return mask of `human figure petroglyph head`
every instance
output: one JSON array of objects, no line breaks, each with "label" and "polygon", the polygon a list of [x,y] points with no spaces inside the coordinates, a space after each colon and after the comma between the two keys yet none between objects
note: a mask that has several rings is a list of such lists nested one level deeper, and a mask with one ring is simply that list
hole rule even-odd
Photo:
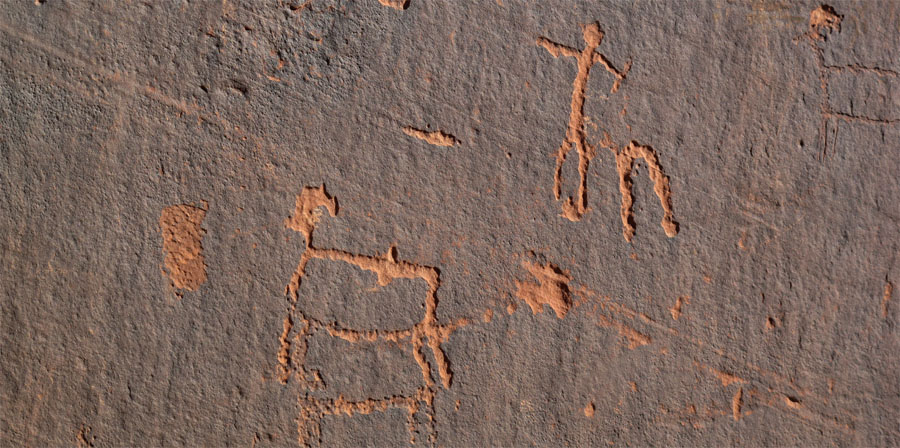
[{"label": "human figure petroglyph head", "polygon": [[604,34],[600,27],[599,22],[594,22],[589,24],[583,25],[583,35],[584,39],[588,46],[596,48],[601,44]]}]

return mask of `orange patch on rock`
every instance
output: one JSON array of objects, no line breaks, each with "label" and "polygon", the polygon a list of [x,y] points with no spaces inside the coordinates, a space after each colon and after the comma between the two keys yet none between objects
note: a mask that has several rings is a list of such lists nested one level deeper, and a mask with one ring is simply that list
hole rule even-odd
[{"label": "orange patch on rock", "polygon": [[683,305],[690,302],[690,296],[681,296],[676,299],[675,305],[669,310],[671,315],[674,320],[678,320],[682,313],[682,309]]},{"label": "orange patch on rock", "polygon": [[508,314],[511,315],[517,310],[517,305],[514,303],[510,303],[507,307],[506,309]]},{"label": "orange patch on rock", "polygon": [[711,369],[716,377],[722,382],[723,387],[727,387],[731,384],[736,383],[742,384],[746,383],[746,380],[730,373],[715,369]]},{"label": "orange patch on rock", "polygon": [[526,261],[523,265],[540,283],[526,282],[516,282],[517,287],[516,296],[527,303],[534,314],[542,312],[544,304],[550,306],[559,318],[564,318],[571,305],[571,294],[568,284],[573,278],[552,264],[541,265]]},{"label": "orange patch on rock", "polygon": [[304,187],[296,199],[294,215],[288,218],[285,222],[287,228],[300,232],[304,235],[308,244],[311,237],[312,232],[322,212],[318,207],[323,207],[328,211],[331,216],[335,216],[337,212],[337,201],[327,193],[324,184],[319,187]]},{"label": "orange patch on rock", "polygon": [[743,389],[739,388],[735,394],[732,399],[732,415],[735,422],[741,418],[741,409],[743,402]]},{"label": "orange patch on rock", "polygon": [[822,5],[810,13],[809,28],[809,35],[816,39],[822,39],[822,32],[826,29],[837,31],[840,31],[840,25],[842,20],[842,16],[838,15],[834,9],[828,5]]},{"label": "orange patch on rock", "polygon": [[589,402],[585,407],[583,411],[584,411],[584,415],[589,418],[593,417],[595,413],[595,406],[593,402]]},{"label": "orange patch on rock", "polygon": [[798,409],[802,407],[802,404],[800,400],[795,397],[791,396],[784,396],[784,401],[787,406],[794,409]]},{"label": "orange patch on rock", "polygon": [[163,239],[163,247],[165,254],[164,271],[175,288],[194,291],[207,280],[206,267],[203,252],[202,241],[205,231],[201,226],[208,207],[205,202],[203,208],[185,204],[169,206],[162,210],[159,222]]},{"label": "orange patch on rock", "polygon": [[885,281],[883,296],[881,305],[882,309],[882,317],[887,318],[889,311],[889,303],[892,296],[893,290],[893,284],[889,281]]},{"label": "orange patch on rock", "polygon": [[426,131],[407,126],[402,128],[402,130],[406,135],[426,142],[435,146],[450,147],[457,145],[460,142],[452,135],[439,130],[437,131]]},{"label": "orange patch on rock", "polygon": [[409,6],[409,0],[379,0],[379,3],[384,6],[390,7],[394,9],[401,10],[406,10]]}]

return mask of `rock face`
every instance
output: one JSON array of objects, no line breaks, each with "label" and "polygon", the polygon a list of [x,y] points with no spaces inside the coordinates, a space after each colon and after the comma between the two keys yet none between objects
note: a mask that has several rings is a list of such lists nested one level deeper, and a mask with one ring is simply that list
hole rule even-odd
[{"label": "rock face", "polygon": [[759,446],[900,446],[900,309],[896,289],[900,274],[900,2],[715,1],[701,2],[348,0],[40,2],[9,2],[0,13],[0,354],[0,446],[471,446],[740,445]]}]

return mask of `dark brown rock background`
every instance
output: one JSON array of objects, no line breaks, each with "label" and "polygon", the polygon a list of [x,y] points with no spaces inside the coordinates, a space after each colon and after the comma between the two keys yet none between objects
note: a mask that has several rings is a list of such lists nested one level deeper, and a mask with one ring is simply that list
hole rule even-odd
[{"label": "dark brown rock background", "polygon": [[[299,422],[319,421],[319,432],[304,439],[315,445],[435,446],[621,445],[900,446],[900,260],[900,1],[829,1],[840,22],[809,24],[820,3],[803,1],[390,1],[366,0],[78,1],[6,2],[0,12],[0,446],[296,446]],[[604,35],[598,49],[618,71],[632,65],[614,93],[615,76],[595,63],[585,84],[584,131],[597,152],[586,173],[587,211],[577,223],[561,216],[563,201],[578,190],[578,152],[573,148],[562,168],[562,201],[554,198],[555,153],[567,134],[577,62],[537,45],[539,37],[580,50],[585,46],[581,26],[597,22]],[[192,291],[177,289],[167,275],[160,218],[166,207],[204,203],[202,254],[206,279]],[[668,238],[647,161],[638,158],[633,176],[635,238],[623,238],[619,174],[613,152],[633,142],[651,146],[669,183],[678,235]],[[303,234],[285,226],[304,187],[324,187],[337,204],[335,216],[317,207],[313,247],[341,252],[308,261],[295,305],[286,289],[308,245]],[[322,377],[317,390],[293,371],[281,383],[281,337],[288,315],[298,332],[301,312],[323,325],[306,340],[305,360],[295,340],[286,360]],[[440,275],[433,324],[426,325],[429,283],[397,274],[400,264]],[[414,354],[414,331],[395,342],[382,340],[393,330],[420,328],[430,387]],[[336,337],[326,326],[377,330],[376,341]],[[435,351],[428,343],[439,325],[456,325]],[[414,396],[426,392],[385,410],[367,401]],[[442,364],[453,374],[448,388],[442,381]],[[419,407],[410,421],[405,402]]]}]

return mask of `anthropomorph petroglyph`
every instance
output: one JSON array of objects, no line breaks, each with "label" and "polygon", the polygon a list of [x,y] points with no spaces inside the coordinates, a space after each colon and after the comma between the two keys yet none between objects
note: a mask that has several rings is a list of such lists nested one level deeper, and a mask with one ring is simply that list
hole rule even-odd
[{"label": "anthropomorph petroglyph", "polygon": [[[553,42],[541,36],[536,42],[556,58],[561,55],[575,58],[578,70],[573,86],[570,115],[565,137],[562,144],[555,152],[556,164],[554,179],[554,194],[557,200],[561,200],[562,190],[562,169],[568,153],[573,146],[579,154],[579,170],[580,180],[576,197],[567,197],[562,206],[562,216],[572,221],[579,221],[589,209],[587,202],[587,174],[591,160],[596,156],[596,146],[587,142],[586,137],[584,108],[586,89],[590,71],[594,64],[599,63],[616,78],[610,92],[617,92],[630,69],[631,61],[627,62],[623,70],[616,69],[608,59],[597,50],[604,36],[597,22],[582,26],[585,48],[579,50]],[[655,192],[659,197],[664,213],[661,225],[669,237],[675,236],[678,230],[671,204],[671,196],[668,179],[659,163],[656,153],[651,147],[632,142],[619,150],[607,134],[600,145],[610,150],[614,155],[619,175],[622,204],[621,212],[624,238],[630,242],[635,232],[632,207],[633,201],[631,176],[636,158],[643,158],[648,165]]]},{"label": "anthropomorph petroglyph", "polygon": [[846,110],[836,110],[831,103],[829,95],[829,84],[833,76],[842,73],[850,73],[854,76],[866,75],[874,76],[883,81],[894,81],[900,79],[900,72],[889,69],[858,64],[830,65],[826,63],[823,45],[832,33],[840,33],[843,17],[832,7],[828,5],[822,5],[811,12],[807,32],[802,35],[798,39],[807,43],[815,55],[818,72],[821,97],[820,106],[821,118],[819,128],[819,140],[821,144],[821,158],[827,157],[829,146],[829,132],[832,133],[832,148],[834,137],[837,133],[837,121],[874,125],[891,125],[900,124],[900,118],[871,116]]},{"label": "anthropomorph petroglyph", "polygon": [[[441,345],[453,331],[467,323],[463,318],[448,324],[439,324],[436,314],[440,276],[438,269],[398,260],[396,248],[392,246],[384,254],[372,256],[355,254],[341,250],[316,248],[313,244],[313,232],[324,207],[332,217],[338,213],[337,201],[328,195],[323,185],[317,188],[305,187],[297,198],[294,215],[285,221],[286,226],[303,234],[305,238],[305,250],[285,292],[289,299],[289,310],[285,319],[277,358],[279,378],[285,384],[293,375],[300,386],[298,428],[300,445],[306,445],[318,440],[320,434],[319,421],[326,415],[342,415],[367,414],[397,408],[407,410],[407,422],[412,444],[418,431],[415,414],[423,409],[427,415],[428,440],[435,444],[433,399],[437,388],[431,367],[423,352],[426,345],[430,348],[435,361],[437,374],[444,389],[451,387],[452,375],[448,361]],[[386,286],[396,279],[420,279],[429,286],[424,302],[424,315],[421,321],[410,328],[398,330],[349,329],[335,322],[323,322],[307,316],[298,305],[299,289],[310,259],[317,259],[344,262],[375,273],[378,286]],[[336,400],[314,395],[313,391],[325,389],[318,371],[307,371],[304,365],[308,337],[321,330],[351,343],[372,343],[380,340],[398,343],[409,342],[412,356],[420,367],[423,375],[423,385],[415,390],[394,396],[369,398],[359,401],[349,401],[340,396]]]},{"label": "anthropomorph petroglyph", "polygon": [[589,165],[597,150],[586,141],[584,110],[585,95],[590,72],[595,63],[599,63],[616,78],[610,92],[617,91],[630,68],[631,62],[626,63],[624,71],[618,71],[597,49],[602,41],[604,35],[597,22],[583,26],[583,35],[586,45],[581,51],[556,43],[544,37],[538,38],[537,43],[557,58],[561,55],[575,58],[578,70],[573,86],[570,116],[564,140],[555,153],[556,163],[554,182],[554,194],[557,200],[561,200],[562,168],[568,153],[574,147],[578,153],[580,181],[577,195],[577,199],[572,197],[567,198],[563,205],[563,216],[573,221],[579,221],[587,210],[587,188],[586,181]]}]

